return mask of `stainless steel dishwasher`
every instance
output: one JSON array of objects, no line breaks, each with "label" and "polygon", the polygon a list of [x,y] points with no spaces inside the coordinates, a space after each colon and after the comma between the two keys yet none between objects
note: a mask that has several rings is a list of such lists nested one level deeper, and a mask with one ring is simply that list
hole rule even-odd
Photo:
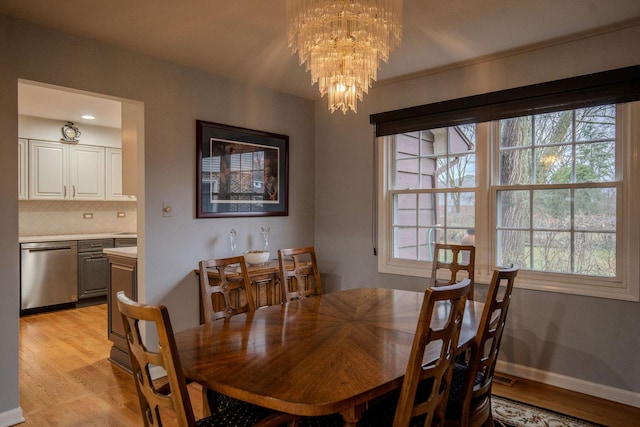
[{"label": "stainless steel dishwasher", "polygon": [[21,243],[21,313],[25,310],[30,311],[63,304],[75,305],[78,290],[77,283],[77,241],[56,241],[55,242]]}]

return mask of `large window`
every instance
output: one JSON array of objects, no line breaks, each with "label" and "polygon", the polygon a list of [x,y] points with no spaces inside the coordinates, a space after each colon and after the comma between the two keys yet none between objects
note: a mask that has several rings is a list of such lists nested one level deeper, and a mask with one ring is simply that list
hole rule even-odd
[{"label": "large window", "polygon": [[638,191],[637,142],[632,141],[640,134],[640,108],[634,104],[592,106],[481,123],[408,132],[379,138],[380,168],[384,173],[379,178],[379,215],[378,234],[379,270],[388,273],[428,276],[435,242],[460,243],[467,242],[470,234],[475,238],[477,281],[487,283],[493,268],[513,264],[520,265],[518,286],[528,288],[633,300],[638,300]]}]

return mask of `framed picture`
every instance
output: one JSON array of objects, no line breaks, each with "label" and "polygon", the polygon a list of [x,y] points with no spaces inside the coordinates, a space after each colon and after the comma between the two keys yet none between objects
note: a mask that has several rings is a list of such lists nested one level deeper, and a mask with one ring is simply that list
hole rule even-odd
[{"label": "framed picture", "polygon": [[197,218],[223,217],[288,216],[288,136],[197,120],[196,125],[197,181]]}]

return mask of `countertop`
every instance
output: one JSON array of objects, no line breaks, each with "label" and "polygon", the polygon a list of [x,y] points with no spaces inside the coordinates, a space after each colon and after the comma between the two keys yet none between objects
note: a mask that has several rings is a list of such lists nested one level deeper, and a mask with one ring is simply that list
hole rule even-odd
[{"label": "countertop", "polygon": [[137,238],[137,233],[127,233],[120,232],[122,233],[105,233],[87,234],[65,235],[19,236],[19,243],[28,243],[41,242],[58,241],[81,240],[115,238]]},{"label": "countertop", "polygon": [[103,253],[110,255],[116,255],[124,257],[137,259],[137,247],[122,247],[118,248],[104,248]]}]

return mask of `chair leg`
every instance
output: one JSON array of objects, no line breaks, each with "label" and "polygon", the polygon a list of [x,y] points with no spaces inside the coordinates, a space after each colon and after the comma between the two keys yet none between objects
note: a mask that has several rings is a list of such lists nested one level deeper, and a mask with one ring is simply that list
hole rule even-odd
[{"label": "chair leg", "polygon": [[203,418],[205,418],[211,416],[211,411],[210,409],[208,395],[206,387],[202,386],[202,394],[203,414]]}]

